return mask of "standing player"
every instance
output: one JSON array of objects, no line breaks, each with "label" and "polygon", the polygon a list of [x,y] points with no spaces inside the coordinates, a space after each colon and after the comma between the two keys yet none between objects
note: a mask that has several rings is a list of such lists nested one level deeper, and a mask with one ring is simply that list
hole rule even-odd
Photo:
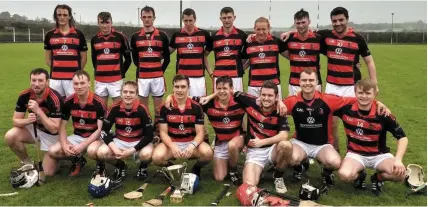
[{"label": "standing player", "polygon": [[[365,168],[371,168],[377,171],[371,177],[372,186],[371,190],[375,195],[379,195],[382,190],[385,181],[401,182],[405,179],[406,170],[402,162],[402,160],[407,148],[408,140],[403,130],[393,115],[386,116],[379,116],[375,111],[379,107],[374,100],[377,94],[377,86],[375,82],[371,80],[364,79],[357,82],[355,86],[355,92],[359,103],[344,106],[334,114],[341,118],[343,122],[347,138],[347,147],[348,151],[339,170],[339,175],[341,179],[348,182],[354,180],[354,187],[361,188],[365,186],[365,179],[366,175]],[[395,157],[390,153],[390,149],[386,143],[386,135],[387,131],[391,132],[394,137],[398,140],[397,145],[397,151]]]},{"label": "standing player", "polygon": [[206,68],[211,78],[213,74],[208,63],[207,57],[213,46],[208,32],[195,26],[196,18],[196,14],[194,10],[190,8],[188,8],[183,11],[183,16],[184,28],[172,35],[170,45],[170,52],[172,53],[177,49],[176,73],[189,77],[190,84],[189,93],[190,96],[197,96],[201,97],[206,95],[206,86],[204,72]]},{"label": "standing player", "polygon": [[159,166],[163,166],[167,165],[170,159],[183,159],[196,158],[198,159],[192,169],[192,172],[200,177],[201,168],[210,162],[213,158],[213,152],[209,145],[203,141],[203,135],[204,116],[200,106],[188,97],[189,85],[189,78],[183,75],[177,74],[173,80],[173,100],[172,109],[169,110],[163,105],[160,110],[160,115],[158,119],[161,142],[154,150],[152,159],[154,164]]},{"label": "standing player", "polygon": [[121,87],[123,83],[123,79],[130,66],[132,61],[131,59],[130,50],[127,38],[121,33],[112,28],[112,15],[108,12],[99,12],[97,19],[100,30],[98,34],[92,37],[91,42],[91,53],[92,63],[95,70],[95,93],[100,96],[107,106],[109,95],[114,103],[120,100],[120,95]]},{"label": "standing player", "polygon": [[[58,142],[49,148],[49,155],[54,159],[68,159],[72,161],[72,165],[68,176],[77,176],[86,163],[86,159],[82,156],[86,150],[91,159],[97,160],[97,151],[103,142],[99,139],[105,112],[105,106],[102,99],[90,91],[90,76],[86,71],[78,70],[73,77],[73,86],[76,93],[68,98],[64,102],[64,108],[62,111],[62,119],[59,132],[59,142]],[[74,131],[73,135],[67,136],[67,123],[71,115]]]},{"label": "standing player", "polygon": [[[218,31],[211,36],[213,43],[213,48],[215,60],[215,66],[213,74],[214,79],[213,84],[214,92],[216,89],[216,79],[223,76],[228,76],[232,78],[233,82],[233,87],[234,91],[243,91],[243,81],[242,79],[244,71],[243,66],[244,62],[242,61],[241,56],[242,51],[247,35],[245,32],[235,27],[233,24],[236,17],[233,8],[229,7],[224,7],[220,12],[220,19],[223,25]],[[211,51],[207,51],[208,53]]]},{"label": "standing player", "polygon": [[46,33],[44,41],[45,57],[47,65],[51,68],[51,79],[49,83],[50,88],[54,89],[63,97],[67,97],[74,94],[72,80],[71,80],[75,72],[79,70],[83,70],[87,61],[87,44],[84,36],[82,32],[74,27],[74,20],[72,10],[68,5],[62,4],[64,5],[57,5],[54,11],[54,17],[56,24],[56,28]]},{"label": "standing player", "polygon": [[263,17],[259,17],[255,22],[254,31],[255,35],[252,39],[251,43],[247,43],[243,49],[242,59],[249,59],[250,71],[248,89],[248,94],[259,97],[262,84],[267,80],[271,80],[278,86],[278,98],[281,99],[282,95],[280,81],[279,54],[286,57],[284,45],[279,39],[270,34],[270,25],[269,20]]},{"label": "standing player", "polygon": [[[19,96],[13,117],[13,128],[8,131],[5,135],[5,142],[18,157],[21,161],[22,164],[33,164],[26,151],[25,144],[31,144],[35,143],[34,127],[36,127],[37,133],[40,143],[40,150],[44,151],[48,151],[48,148],[58,141],[58,134],[61,118],[61,113],[63,106],[63,101],[58,93],[48,87],[49,78],[48,71],[41,68],[37,68],[32,70],[30,74],[31,88],[24,90]],[[43,167],[44,171],[47,176],[53,176],[57,168],[57,162],[46,153],[43,159]],[[29,113],[26,119],[25,116],[27,109]]]},{"label": "standing player", "polygon": [[148,107],[148,97],[151,93],[153,99],[154,109],[160,106],[162,102],[162,97],[165,92],[165,82],[164,73],[170,62],[169,42],[166,34],[153,26],[154,21],[156,17],[154,9],[146,5],[141,11],[141,19],[144,25],[142,29],[132,35],[131,42],[133,61],[137,68],[137,76],[139,88],[139,95],[144,105]]},{"label": "standing player", "polygon": [[291,156],[293,148],[291,143],[287,141],[289,128],[287,118],[279,115],[276,110],[276,104],[279,94],[277,84],[270,80],[263,83],[260,90],[260,107],[256,102],[256,97],[246,95],[241,92],[236,92],[234,96],[240,104],[244,105],[246,111],[248,115],[249,130],[247,136],[250,140],[247,143],[248,150],[243,172],[243,183],[248,182],[254,185],[258,184],[262,171],[266,164],[271,163],[275,165],[275,171],[273,174],[276,192],[281,193],[286,193],[287,189],[284,183],[283,176],[284,170],[287,165],[285,157]]},{"label": "standing player", "polygon": [[[104,140],[104,144],[98,149],[97,154],[98,159],[108,162],[116,167],[113,179],[117,182],[122,182],[126,175],[127,167],[123,159],[133,155],[138,157],[141,161],[140,165],[135,178],[139,180],[142,180],[148,177],[147,167],[151,160],[153,148],[152,142],[153,138],[153,128],[150,115],[148,109],[144,105],[139,102],[138,95],[138,86],[136,82],[132,81],[127,81],[122,85],[121,96],[121,101],[111,106],[103,123],[101,134],[101,138]],[[98,168],[100,172],[104,172],[105,167],[104,162],[100,162]],[[109,132],[114,124],[116,129],[115,133],[116,137],[114,137]]]}]

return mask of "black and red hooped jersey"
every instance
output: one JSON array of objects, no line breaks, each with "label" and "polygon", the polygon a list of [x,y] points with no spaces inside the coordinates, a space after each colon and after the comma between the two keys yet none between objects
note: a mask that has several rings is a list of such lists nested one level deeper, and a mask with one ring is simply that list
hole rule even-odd
[{"label": "black and red hooped jersey", "polygon": [[213,48],[215,60],[215,68],[213,73],[214,77],[228,76],[231,77],[242,77],[244,72],[241,56],[243,47],[245,42],[248,35],[241,30],[234,27],[230,34],[225,34],[222,26],[216,33],[211,36],[213,43]]},{"label": "black and red hooped jersey", "polygon": [[350,104],[343,107],[334,114],[338,116],[342,119],[347,137],[347,147],[348,151],[366,156],[371,156],[390,152],[390,150],[386,143],[386,132],[390,132],[397,140],[406,136],[406,135],[394,116],[392,115],[386,117],[382,115],[378,115],[376,112],[377,105],[374,101],[370,110],[371,111],[363,111],[358,109],[358,103]]},{"label": "black and red hooped jersey", "polygon": [[323,145],[328,143],[333,144],[333,138],[331,132],[333,111],[334,112],[345,105],[357,102],[356,98],[352,97],[347,98],[334,95],[324,94],[316,91],[312,100],[306,100],[302,97],[302,93],[300,92],[296,95],[288,97],[282,101],[287,107],[287,113],[293,117],[295,128],[295,137],[299,140],[308,144],[315,145]]},{"label": "black and red hooped jersey", "polygon": [[247,43],[243,50],[242,59],[249,59],[250,66],[249,83],[248,85],[254,87],[261,87],[264,81],[268,80],[272,80],[276,84],[280,84],[280,77],[279,60],[278,58],[279,54],[285,51],[284,44],[277,38],[273,36],[269,35],[266,41],[262,43],[257,42],[255,39],[251,43]]},{"label": "black and red hooped jersey", "polygon": [[[210,100],[207,104],[201,105],[202,109],[208,117],[209,120],[214,130],[216,135],[216,139],[222,141],[227,141],[233,138],[242,134],[242,120],[245,113],[244,106],[236,100],[231,96],[227,108],[222,108],[218,100],[214,99]],[[199,102],[200,98],[198,97],[194,97],[194,101]]]},{"label": "black and red hooped jersey", "polygon": [[[242,92],[235,92],[234,95],[235,99],[245,107],[245,110],[248,115],[247,140],[256,138],[263,139],[269,138],[275,136],[281,131],[289,131],[287,117],[280,117],[276,110],[276,105],[275,108],[272,112],[268,113],[263,112],[260,106],[256,102],[256,97],[247,94]],[[269,147],[273,145],[267,145],[260,147],[263,148]]]},{"label": "black and red hooped jersey", "polygon": [[[42,99],[38,101],[39,106],[41,110],[45,113],[47,117],[52,118],[61,118],[61,112],[63,109],[63,102],[62,98],[57,91],[49,88],[46,88],[42,95]],[[32,89],[30,88],[25,90],[19,95],[16,106],[15,111],[18,112],[26,112],[27,110],[29,100],[36,100],[36,96]],[[57,133],[50,133],[39,120],[37,123],[37,128],[46,133],[53,135],[57,135]]]},{"label": "black and red hooped jersey", "polygon": [[131,142],[140,141],[135,147],[137,151],[145,146],[150,143],[153,139],[153,127],[150,115],[148,110],[145,105],[141,104],[137,99],[133,104],[131,109],[126,109],[125,105],[122,101],[112,105],[109,110],[105,119],[104,120],[102,130],[102,136],[106,144],[110,143],[114,139],[107,134],[110,130],[114,123],[116,130],[116,138],[126,142]]},{"label": "black and red hooped jersey", "polygon": [[289,85],[299,86],[300,73],[306,68],[309,68],[317,72],[318,76],[318,80],[319,84],[322,84],[320,69],[319,55],[322,50],[321,45],[322,37],[318,34],[315,33],[310,30],[306,38],[299,36],[298,32],[292,34],[285,44],[285,50],[289,50],[290,71]]},{"label": "black and red hooped jersey", "polygon": [[[133,55],[134,63],[137,67],[137,78],[154,78],[163,77],[164,72],[166,68],[169,63],[169,58],[170,54],[169,49],[169,42],[166,34],[163,32],[155,28],[153,32],[145,32],[144,29],[133,34],[131,40],[131,45],[133,49]],[[164,59],[164,63],[166,63],[166,67],[162,62],[161,63],[162,59]]]},{"label": "black and red hooped jersey", "polygon": [[[99,82],[115,82],[120,80],[123,78],[131,63],[130,49],[129,44],[127,38],[123,34],[112,29],[111,33],[108,35],[103,35],[101,32],[91,38],[91,55],[93,64],[95,71],[95,80]],[[123,60],[125,57],[125,61]]]},{"label": "black and red hooped jersey", "polygon": [[71,80],[75,72],[82,69],[81,66],[81,57],[80,53],[88,50],[86,41],[83,33],[79,30],[71,27],[69,33],[61,33],[59,29],[54,29],[46,33],[44,43],[44,49],[51,51],[51,79],[66,80]]},{"label": "black and red hooped jersey", "polygon": [[185,75],[189,77],[204,77],[205,65],[204,60],[205,50],[210,51],[212,50],[212,42],[209,33],[205,30],[195,27],[193,33],[189,34],[183,29],[179,32],[174,33],[171,38],[170,47],[177,49],[177,55],[176,70],[177,74],[181,74]]},{"label": "black and red hooped jersey", "polygon": [[185,108],[184,110],[179,110],[177,102],[173,95],[173,100],[171,110],[169,110],[164,106],[161,107],[160,114],[158,121],[159,124],[168,124],[168,135],[172,140],[174,142],[186,142],[193,141],[196,135],[195,125],[204,125],[204,115],[200,106],[194,101],[187,97]]},{"label": "black and red hooped jersey", "polygon": [[89,137],[93,133],[98,129],[97,120],[103,120],[105,115],[105,109],[106,111],[105,105],[102,99],[90,91],[85,105],[84,106],[80,106],[77,94],[74,94],[66,99],[64,102],[64,108],[62,112],[62,120],[68,121],[71,115],[72,118],[74,133],[75,134],[85,138]]},{"label": "black and red hooped jersey", "polygon": [[367,44],[364,39],[360,34],[354,32],[351,27],[345,34],[341,35],[337,34],[334,30],[322,30],[317,32],[322,35],[324,39],[321,43],[325,45],[322,47],[326,50],[322,52],[327,56],[328,61],[327,68],[327,82],[333,84],[343,86],[350,86],[355,84],[354,77],[354,70],[359,60],[359,54],[363,57],[371,55],[369,50]]}]

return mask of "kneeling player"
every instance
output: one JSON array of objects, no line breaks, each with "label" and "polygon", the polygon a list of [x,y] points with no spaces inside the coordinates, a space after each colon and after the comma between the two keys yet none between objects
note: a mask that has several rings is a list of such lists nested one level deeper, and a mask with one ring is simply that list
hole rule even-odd
[{"label": "kneeling player", "polygon": [[172,109],[168,110],[166,106],[162,106],[160,112],[160,116],[158,119],[158,125],[162,142],[154,150],[152,159],[155,165],[163,166],[167,165],[169,160],[180,158],[182,159],[197,158],[198,160],[192,168],[192,172],[200,177],[200,171],[203,166],[209,163],[213,158],[213,151],[207,143],[203,142],[204,134],[203,128],[204,122],[204,116],[201,107],[195,102],[188,98],[189,84],[189,78],[183,75],[176,75],[173,80],[173,100]]},{"label": "kneeling player", "polygon": [[[62,119],[60,127],[59,136],[60,141],[49,148],[49,155],[54,159],[70,159],[72,162],[72,166],[70,170],[69,176],[77,176],[86,163],[86,159],[81,155],[87,150],[89,158],[96,160],[97,158],[97,151],[102,142],[99,138],[105,113],[105,106],[101,98],[90,91],[90,77],[88,73],[82,70],[78,70],[74,75],[72,79],[75,93],[66,99],[64,104],[64,108],[62,112]],[[72,119],[74,131],[74,134],[67,137],[67,123],[71,115]]]},{"label": "kneeling player", "polygon": [[235,92],[235,98],[242,104],[243,104],[248,115],[249,130],[247,136],[249,140],[247,145],[248,149],[246,160],[243,173],[243,181],[255,185],[259,183],[261,173],[266,164],[271,163],[275,164],[275,171],[273,174],[276,192],[281,193],[286,193],[287,189],[284,183],[283,176],[283,171],[287,165],[287,161],[284,157],[290,156],[292,152],[292,144],[287,140],[289,128],[286,116],[282,117],[277,113],[276,106],[278,95],[278,87],[273,81],[265,81],[261,87],[260,96],[260,107],[256,102],[256,98],[241,92]]},{"label": "kneeling player", "polygon": [[[383,181],[403,182],[405,176],[406,170],[402,162],[402,160],[407,148],[408,140],[403,130],[392,115],[384,117],[376,114],[377,105],[374,101],[377,94],[377,86],[372,80],[359,80],[355,86],[355,93],[359,103],[345,106],[334,114],[338,116],[342,119],[347,137],[348,141],[348,151],[339,170],[339,175],[342,180],[347,181],[354,181],[354,187],[362,189],[365,185],[365,179],[366,175],[365,168],[372,168],[378,171],[371,176],[372,185],[371,190],[375,195],[379,195],[382,190]],[[395,157],[390,153],[390,149],[386,144],[386,132],[390,131],[397,140],[397,151]]]},{"label": "kneeling player", "polygon": [[[104,120],[102,129],[101,136],[105,143],[98,149],[97,154],[98,158],[108,162],[116,167],[113,179],[118,182],[122,181],[126,175],[127,166],[123,160],[128,157],[137,153],[138,157],[141,161],[139,168],[135,177],[138,180],[142,180],[148,177],[147,167],[151,160],[153,148],[152,142],[153,138],[153,127],[148,109],[138,101],[138,86],[136,82],[132,81],[127,81],[122,85],[121,96],[121,101],[111,106],[109,110],[108,114]],[[99,163],[97,167],[102,175],[105,169],[104,163]],[[114,123],[116,130],[115,132],[116,136],[115,139],[109,132]]]}]

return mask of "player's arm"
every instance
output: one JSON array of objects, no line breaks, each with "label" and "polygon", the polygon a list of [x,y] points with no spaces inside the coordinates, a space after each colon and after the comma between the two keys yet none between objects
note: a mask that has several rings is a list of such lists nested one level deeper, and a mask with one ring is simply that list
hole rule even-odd
[{"label": "player's arm", "polygon": [[163,143],[169,148],[173,148],[174,146],[174,144],[168,134],[167,114],[167,110],[165,106],[162,106],[160,110],[160,115],[158,120],[158,124],[159,128],[160,137]]},{"label": "player's arm", "polygon": [[174,33],[171,38],[170,40],[169,47],[170,54],[174,53],[175,49],[176,51],[177,46],[175,40],[176,39],[175,36],[176,36],[175,33]]},{"label": "player's arm", "polygon": [[161,33],[163,34],[162,45],[163,46],[162,53],[163,62],[162,63],[162,70],[165,72],[167,68],[170,63],[170,53],[171,55],[169,48],[169,41],[165,33]]},{"label": "player's arm", "polygon": [[256,104],[256,97],[250,95],[244,92],[243,92],[238,91],[233,94],[234,100],[245,106],[251,106],[252,104]]},{"label": "player's arm", "polygon": [[61,115],[61,119],[60,126],[58,134],[60,143],[62,148],[63,148],[64,152],[68,152],[66,151],[67,141],[67,126],[68,120],[69,120],[71,115],[70,110],[70,108],[68,104],[69,103],[69,99],[67,99],[64,104],[64,106]]},{"label": "player's arm", "polygon": [[49,132],[54,133],[52,134],[58,133],[60,125],[63,107],[63,101],[61,97],[57,97],[58,101],[48,106],[49,116],[43,112],[43,111],[35,100],[31,100],[28,102],[28,106],[29,110],[33,111],[38,117],[40,122]]},{"label": "player's arm", "polygon": [[22,128],[26,126],[27,125],[31,124],[36,121],[36,117],[34,113],[30,113],[27,118],[25,118],[25,114],[27,109],[26,106],[26,99],[21,96],[20,96],[17,101],[17,102],[14,114],[13,115],[12,122],[13,120],[13,126],[16,127]]},{"label": "player's arm", "polygon": [[134,64],[137,68],[138,71],[139,63],[139,57],[138,50],[136,44],[136,39],[135,35],[137,34],[133,34],[131,38],[131,44],[130,42],[132,54],[132,59]]},{"label": "player's arm", "polygon": [[45,50],[45,57],[46,63],[49,67],[50,68],[51,68],[52,58],[51,60],[52,56],[52,50]]},{"label": "player's arm", "polygon": [[400,175],[404,175],[406,171],[402,162],[402,160],[404,156],[407,149],[408,143],[408,139],[404,131],[397,121],[395,117],[392,115],[388,115],[390,116],[385,117],[385,127],[387,131],[391,132],[394,137],[398,140],[397,143],[397,149],[395,157],[396,160],[393,166],[393,172],[396,174]]},{"label": "player's arm", "polygon": [[249,68],[250,65],[249,56],[247,53],[247,48],[248,46],[246,42],[244,42],[244,45],[241,52],[241,58],[243,65],[244,72],[247,68]]},{"label": "player's arm", "polygon": [[81,68],[83,71],[85,67],[87,62],[87,51],[88,49],[86,40],[83,34],[83,33],[80,32],[80,43],[79,47],[80,51],[80,58]]},{"label": "player's arm", "polygon": [[151,118],[148,111],[145,109],[144,108],[144,112],[141,118],[141,124],[143,127],[143,136],[142,138],[137,144],[134,148],[135,148],[135,151],[139,151],[153,141],[154,132],[153,125],[151,121]]},{"label": "player's arm", "polygon": [[195,127],[196,135],[194,139],[194,140],[196,143],[196,147],[202,143],[204,139],[204,114],[201,107],[198,106],[196,111],[194,112],[196,113],[195,116],[196,118],[195,123]]},{"label": "player's arm", "polygon": [[108,114],[103,120],[100,136],[102,140],[103,140],[105,144],[111,146],[108,144],[113,143],[114,145],[113,138],[110,133],[109,133],[112,127],[115,122],[115,118],[116,114],[115,109],[114,107],[111,107],[107,114]]},{"label": "player's arm", "polygon": [[279,50],[279,54],[284,57],[284,58],[289,59],[289,55],[288,48],[287,44],[289,43],[285,42],[284,42],[278,39],[277,40]]},{"label": "player's arm", "polygon": [[97,57],[94,45],[95,45],[95,40],[96,36],[94,36],[91,40],[90,47],[91,45],[91,58],[94,71],[96,71],[97,61]]},{"label": "player's arm", "polygon": [[358,45],[359,49],[359,53],[363,58],[367,66],[369,75],[371,80],[375,82],[377,85],[377,76],[376,67],[373,58],[366,42],[363,37],[359,35],[359,40]]},{"label": "player's arm", "polygon": [[50,68],[51,68],[52,58],[51,60],[52,56],[52,48],[50,42],[50,32],[48,32],[45,36],[44,43],[45,55],[45,59],[46,63],[49,67]]},{"label": "player's arm", "polygon": [[121,34],[122,36],[121,53],[123,56],[124,60],[123,61],[122,76],[124,79],[126,72],[127,72],[129,68],[132,63],[131,55],[131,51],[127,37],[123,34]]},{"label": "player's arm", "polygon": [[287,117],[282,117],[278,116],[278,121],[279,133],[276,135],[272,137],[266,139],[262,139],[262,146],[276,144],[274,143],[278,143],[281,141],[287,141],[288,139],[288,131],[290,130],[289,127],[287,119]]},{"label": "player's arm", "polygon": [[209,63],[208,57],[210,53],[213,49],[213,41],[208,32],[206,30],[205,32],[205,39],[206,41],[205,45],[204,58],[204,62],[206,69],[210,76],[211,77],[213,77],[213,72]]}]

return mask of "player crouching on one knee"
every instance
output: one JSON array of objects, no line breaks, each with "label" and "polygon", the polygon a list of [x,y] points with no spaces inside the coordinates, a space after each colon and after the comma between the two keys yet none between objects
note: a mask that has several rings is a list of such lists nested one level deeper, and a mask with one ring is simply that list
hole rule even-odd
[{"label": "player crouching on one knee", "polygon": [[153,154],[153,164],[160,166],[164,166],[168,165],[170,159],[185,159],[194,158],[198,159],[192,169],[192,172],[200,177],[201,168],[210,162],[213,158],[213,152],[211,148],[207,143],[203,142],[204,136],[204,115],[201,108],[196,102],[191,100],[188,96],[189,87],[189,78],[186,76],[178,74],[173,79],[173,101],[171,110],[168,110],[165,105],[161,106],[160,113],[158,120],[158,124],[160,135],[162,142],[155,147]]},{"label": "player crouching on one knee", "polygon": [[[75,93],[66,99],[64,103],[64,107],[62,111],[62,118],[59,133],[59,142],[58,142],[49,148],[49,154],[51,158],[59,160],[62,159],[66,159],[71,161],[72,165],[70,169],[69,176],[77,176],[86,163],[86,159],[82,156],[86,150],[89,158],[96,160],[97,159],[96,152],[103,142],[99,139],[105,112],[105,106],[101,98],[90,91],[90,77],[88,73],[82,70],[78,70],[73,76],[72,80]],[[71,115],[74,131],[73,135],[67,136],[67,123]]]},{"label": "player crouching on one knee", "polygon": [[260,96],[260,106],[258,105],[255,97],[241,92],[236,92],[234,95],[239,102],[244,105],[248,118],[249,130],[247,135],[249,139],[247,143],[248,150],[243,172],[243,182],[247,182],[256,185],[259,183],[260,176],[265,165],[269,163],[275,164],[275,171],[273,174],[276,192],[281,193],[286,193],[287,189],[284,183],[283,176],[283,171],[287,165],[287,160],[283,157],[289,157],[292,153],[292,145],[288,140],[288,136],[289,126],[286,118],[277,113],[278,89],[277,85],[271,81],[265,81],[261,87]]},{"label": "player crouching on one knee", "polygon": [[[126,177],[127,166],[123,160],[133,155],[138,157],[141,160],[139,168],[135,177],[138,180],[142,180],[148,177],[147,168],[148,164],[150,163],[153,150],[153,146],[152,142],[153,138],[153,128],[150,115],[148,109],[144,105],[139,102],[138,95],[138,84],[134,81],[127,81],[122,85],[121,94],[121,101],[111,106],[103,123],[101,137],[104,141],[104,144],[97,150],[97,156],[101,161],[105,161],[115,166],[116,168],[112,179],[117,182],[121,182]],[[99,173],[103,173],[105,170],[104,162],[98,162],[97,166]],[[115,137],[111,134],[109,132],[113,125],[116,125]]]},{"label": "player crouching on one knee", "polygon": [[[355,86],[355,92],[358,103],[348,105],[343,107],[334,114],[342,119],[347,137],[348,151],[339,170],[339,175],[342,180],[348,182],[353,181],[356,188],[363,188],[365,184],[366,173],[364,169],[369,167],[378,171],[372,175],[370,179],[372,183],[371,191],[376,195],[380,194],[384,181],[402,182],[405,178],[406,170],[402,162],[402,160],[407,148],[408,140],[405,133],[393,115],[383,116],[376,114],[376,109],[379,107],[374,100],[377,94],[377,86],[372,80],[359,80]],[[397,151],[395,157],[390,153],[390,149],[386,144],[386,132],[390,132],[397,140]]]}]

